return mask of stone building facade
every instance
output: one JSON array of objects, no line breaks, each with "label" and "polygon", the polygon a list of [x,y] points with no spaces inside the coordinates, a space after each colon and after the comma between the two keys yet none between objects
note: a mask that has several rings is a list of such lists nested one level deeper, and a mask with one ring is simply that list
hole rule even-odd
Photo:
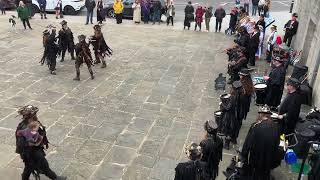
[{"label": "stone building facade", "polygon": [[320,75],[319,71],[320,57],[320,0],[295,0],[294,8],[293,12],[297,12],[299,17],[298,16],[299,26],[298,31],[294,41],[292,47],[298,50],[302,50],[302,54],[301,59],[302,62],[309,67],[309,74],[308,79],[310,84],[313,88],[313,105],[320,107]]}]

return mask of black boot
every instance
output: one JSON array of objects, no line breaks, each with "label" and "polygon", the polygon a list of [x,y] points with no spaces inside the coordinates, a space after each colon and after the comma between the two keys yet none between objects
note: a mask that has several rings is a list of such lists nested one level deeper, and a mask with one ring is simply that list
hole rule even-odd
[{"label": "black boot", "polygon": [[75,52],[71,52],[71,59],[74,60],[75,60],[74,53]]},{"label": "black boot", "polygon": [[231,149],[230,148],[230,138],[225,138],[224,148],[227,150]]},{"label": "black boot", "polygon": [[67,177],[61,176],[57,176],[55,180],[67,180]]},{"label": "black boot", "polygon": [[106,63],[103,59],[102,61],[102,65],[101,68],[106,68]]},{"label": "black boot", "polygon": [[77,73],[75,78],[72,80],[79,81],[80,81],[80,73]]},{"label": "black boot", "polygon": [[91,79],[94,79],[93,71],[92,71],[91,67],[87,68],[89,69],[89,72],[91,76]]}]

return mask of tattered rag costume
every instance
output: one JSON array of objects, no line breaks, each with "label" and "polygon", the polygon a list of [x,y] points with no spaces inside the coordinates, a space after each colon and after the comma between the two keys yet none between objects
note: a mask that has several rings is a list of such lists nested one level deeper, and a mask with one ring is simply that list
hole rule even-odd
[{"label": "tattered rag costume", "polygon": [[87,66],[92,79],[94,79],[93,72],[91,68],[92,63],[92,59],[91,52],[89,48],[89,45],[85,40],[86,37],[83,35],[81,35],[77,38],[79,39],[79,43],[77,43],[75,47],[76,57],[75,65],[76,71],[76,78],[75,76],[74,80],[80,80],[80,66],[84,63],[86,63]]},{"label": "tattered rag costume", "polygon": [[71,30],[67,25],[67,23],[64,19],[60,24],[62,25],[62,29],[59,32],[58,38],[59,40],[59,45],[61,49],[62,56],[61,58],[61,62],[65,61],[64,60],[66,51],[68,50],[68,51],[71,55],[72,60],[75,60],[74,53],[74,39],[73,34]]},{"label": "tattered rag costume", "polygon": [[102,64],[101,68],[105,68],[106,67],[106,63],[104,59],[105,55],[110,56],[112,55],[112,50],[107,44],[103,36],[103,33],[101,32],[101,28],[99,25],[95,25],[94,28],[94,34],[91,38],[90,42],[93,46],[95,57],[96,59],[95,64],[102,62]]},{"label": "tattered rag costume", "polygon": [[56,64],[56,60],[59,50],[59,48],[55,41],[56,41],[56,39],[55,35],[56,35],[55,31],[52,31],[52,32],[49,37],[48,36],[47,42],[45,46],[45,51],[44,56],[47,61],[48,66],[51,73],[52,74],[56,74],[55,71]]}]

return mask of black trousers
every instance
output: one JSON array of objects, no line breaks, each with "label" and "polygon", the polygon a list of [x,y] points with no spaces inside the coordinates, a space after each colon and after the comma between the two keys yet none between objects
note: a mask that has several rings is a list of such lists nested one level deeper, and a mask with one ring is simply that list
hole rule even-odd
[{"label": "black trousers", "polygon": [[29,152],[29,157],[24,159],[25,168],[24,169],[22,175],[22,180],[29,180],[29,178],[32,172],[36,170],[39,171],[44,174],[49,178],[52,179],[56,179],[57,177],[56,173],[51,170],[47,161],[44,156],[44,152],[41,150],[37,150],[39,151],[35,151]]},{"label": "black trousers", "polygon": [[56,57],[48,57],[49,64],[48,64],[50,72],[51,71],[55,71],[56,65]]},{"label": "black trousers", "polygon": [[195,31],[199,25],[199,29],[201,30],[201,27],[202,23],[200,22],[196,22],[195,25]]},{"label": "black trousers", "polygon": [[44,14],[44,17],[46,17],[46,6],[44,5],[40,5],[40,14],[42,18]]},{"label": "black trousers", "polygon": [[116,18],[116,20],[117,24],[121,24],[122,22],[122,13],[118,14],[115,14]]},{"label": "black trousers", "polygon": [[216,25],[215,29],[216,33],[218,29],[220,33],[221,29],[222,19],[216,19]]},{"label": "black trousers", "polygon": [[74,44],[71,42],[67,44],[62,46],[62,50],[61,51],[62,55],[62,59],[66,58],[65,57],[65,54],[67,50],[70,52],[71,56],[72,59],[76,59],[74,57]]},{"label": "black trousers", "polygon": [[252,178],[252,180],[270,180],[270,170],[265,172],[259,172],[258,170],[254,170]]},{"label": "black trousers", "polygon": [[167,24],[168,26],[171,20],[172,27],[173,25],[173,16],[169,16],[168,18],[167,16]]},{"label": "black trousers", "polygon": [[270,44],[270,51],[267,51],[267,57],[266,58],[267,62],[271,62],[273,53],[273,46],[275,46]]},{"label": "black trousers", "polygon": [[249,57],[248,55],[249,59],[249,64],[253,66],[255,66],[255,52],[257,51],[252,51],[254,50],[248,52]]},{"label": "black trousers", "polygon": [[30,29],[32,29],[30,23],[28,19],[26,19],[22,20],[22,22],[25,30],[26,28],[26,23],[27,25]]},{"label": "black trousers", "polygon": [[284,37],[283,42],[286,43],[288,47],[290,47],[292,39],[293,36],[286,33],[285,33]]}]

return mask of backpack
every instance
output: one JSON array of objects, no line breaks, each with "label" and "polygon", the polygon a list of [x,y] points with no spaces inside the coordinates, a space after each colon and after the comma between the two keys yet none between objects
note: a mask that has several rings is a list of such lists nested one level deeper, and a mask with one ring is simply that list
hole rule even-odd
[{"label": "backpack", "polygon": [[277,45],[281,45],[282,44],[282,40],[281,36],[277,36],[276,39],[276,41]]}]

